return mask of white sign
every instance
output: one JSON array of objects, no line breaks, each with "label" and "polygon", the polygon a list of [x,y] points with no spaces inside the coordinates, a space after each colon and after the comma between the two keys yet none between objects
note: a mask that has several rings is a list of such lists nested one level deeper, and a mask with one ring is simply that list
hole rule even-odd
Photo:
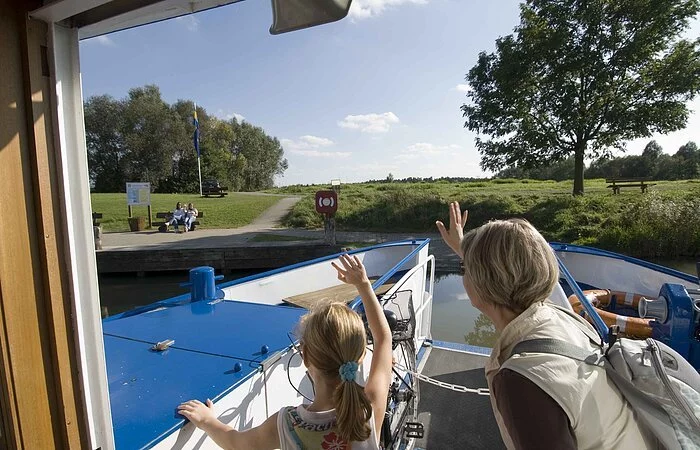
[{"label": "white sign", "polygon": [[150,205],[150,183],[126,183],[127,201],[127,206]]}]

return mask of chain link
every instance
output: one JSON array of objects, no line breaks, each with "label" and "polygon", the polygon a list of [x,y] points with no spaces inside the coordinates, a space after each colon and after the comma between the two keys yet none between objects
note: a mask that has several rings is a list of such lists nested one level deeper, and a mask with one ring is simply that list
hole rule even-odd
[{"label": "chain link", "polygon": [[395,367],[399,369],[407,372],[418,379],[433,385],[457,392],[468,393],[473,393],[479,395],[486,396],[490,395],[488,388],[469,388],[464,386],[452,384],[437,380],[411,370],[395,362]]}]

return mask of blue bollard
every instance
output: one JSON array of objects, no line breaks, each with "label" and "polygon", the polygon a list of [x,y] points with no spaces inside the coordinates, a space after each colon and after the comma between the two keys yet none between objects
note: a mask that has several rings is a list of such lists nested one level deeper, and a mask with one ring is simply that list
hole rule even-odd
[{"label": "blue bollard", "polygon": [[215,276],[214,268],[206,266],[193,268],[189,272],[189,282],[180,284],[183,287],[190,287],[191,293],[191,302],[210,301],[223,298],[224,292],[216,288],[216,280],[220,280],[223,279],[223,275]]}]

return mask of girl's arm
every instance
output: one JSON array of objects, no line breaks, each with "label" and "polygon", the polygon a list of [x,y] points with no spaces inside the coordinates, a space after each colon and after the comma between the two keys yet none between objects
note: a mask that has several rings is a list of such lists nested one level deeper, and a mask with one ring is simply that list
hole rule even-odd
[{"label": "girl's arm", "polygon": [[277,419],[278,413],[274,414],[259,426],[246,431],[240,432],[218,420],[214,413],[212,400],[207,400],[206,405],[198,400],[191,400],[178,406],[178,413],[188,419],[196,426],[204,431],[216,444],[225,449],[236,450],[242,449],[249,450],[267,450],[277,449],[281,446],[277,429]]},{"label": "girl's arm", "polygon": [[332,263],[338,272],[338,277],[341,281],[355,285],[362,299],[367,320],[373,340],[373,350],[369,375],[365,387],[365,393],[372,405],[375,421],[375,429],[380,431],[386,409],[388,392],[391,381],[392,367],[392,334],[381,306],[373,290],[363,265],[357,256],[341,255],[340,261],[344,268]]}]

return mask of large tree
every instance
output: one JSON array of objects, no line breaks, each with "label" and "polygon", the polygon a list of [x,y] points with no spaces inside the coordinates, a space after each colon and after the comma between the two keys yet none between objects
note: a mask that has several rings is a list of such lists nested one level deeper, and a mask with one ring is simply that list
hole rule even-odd
[{"label": "large tree", "polygon": [[480,53],[477,63],[465,77],[471,87],[467,102],[461,108],[466,119],[465,127],[478,133],[476,144],[482,156],[481,166],[493,171],[512,166],[533,167],[575,156],[574,194],[583,194],[584,159],[611,155],[612,149],[625,150],[625,141],[684,128],[689,114],[686,103],[700,91],[700,39],[692,41],[681,37],[689,22],[700,10],[700,0],[528,0],[521,5],[520,22],[513,35],[497,39],[495,53]]}]

